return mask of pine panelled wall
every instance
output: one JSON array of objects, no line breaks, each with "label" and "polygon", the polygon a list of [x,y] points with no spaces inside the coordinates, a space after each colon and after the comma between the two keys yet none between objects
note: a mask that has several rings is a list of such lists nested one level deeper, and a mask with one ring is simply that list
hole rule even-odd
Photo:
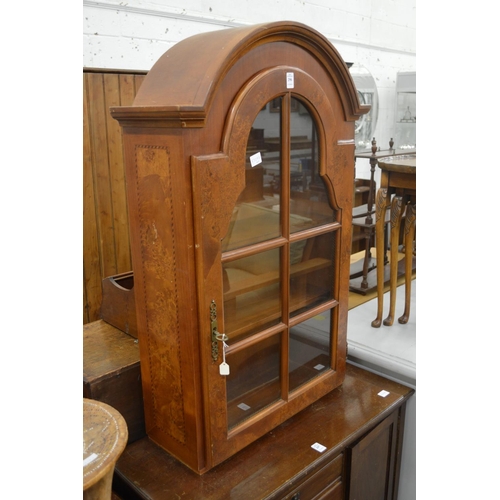
[{"label": "pine panelled wall", "polygon": [[110,106],[122,106],[131,105],[146,73],[142,72],[85,69],[83,75],[83,250],[83,324],[100,319],[102,292],[101,283],[103,278],[132,270],[123,154],[122,133],[118,122],[111,117],[109,110]]}]

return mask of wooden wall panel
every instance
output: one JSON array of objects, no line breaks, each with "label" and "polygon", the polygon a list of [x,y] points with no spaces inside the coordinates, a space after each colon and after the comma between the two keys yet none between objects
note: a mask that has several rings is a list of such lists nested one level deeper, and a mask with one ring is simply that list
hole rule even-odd
[{"label": "wooden wall panel", "polygon": [[129,227],[121,129],[117,121],[112,118],[109,112],[111,106],[132,104],[134,97],[144,78],[145,72],[127,72],[85,69],[83,75],[83,245],[83,324],[99,319],[102,295],[101,282],[103,278],[132,270],[129,236]]}]

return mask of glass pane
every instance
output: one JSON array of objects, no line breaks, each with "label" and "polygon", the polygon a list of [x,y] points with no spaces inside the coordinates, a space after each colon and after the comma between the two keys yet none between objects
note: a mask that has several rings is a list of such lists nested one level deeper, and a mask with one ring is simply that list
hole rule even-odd
[{"label": "glass pane", "polygon": [[230,367],[230,374],[226,377],[228,420],[229,428],[233,427],[270,404],[281,398],[280,369],[281,336],[275,335],[256,344],[232,354],[227,355],[226,360]]},{"label": "glass pane", "polygon": [[333,298],[334,258],[334,251],[335,233],[330,232],[319,236],[291,243],[290,248],[290,316],[294,316]]},{"label": "glass pane", "polygon": [[281,321],[280,268],[280,249],[278,248],[228,262],[223,263],[223,276],[225,331],[229,338],[228,343],[232,343],[258,331],[260,331]]},{"label": "glass pane", "polygon": [[254,122],[247,142],[245,176],[246,185],[235,206],[228,233],[222,241],[222,251],[227,251],[271,239],[281,235],[281,228],[279,210],[281,188],[280,184],[281,168],[281,130],[280,109],[281,97],[269,102],[259,113]]},{"label": "glass pane", "polygon": [[290,129],[291,133],[290,170],[290,232],[293,233],[304,229],[329,223],[334,221],[334,213],[329,204],[325,187],[323,181],[319,175],[319,149],[317,129],[314,120],[305,105],[296,98],[291,98]]},{"label": "glass pane", "polygon": [[289,369],[289,386],[290,392],[331,367],[330,357],[331,325],[331,311],[329,310],[297,325],[290,330]]}]

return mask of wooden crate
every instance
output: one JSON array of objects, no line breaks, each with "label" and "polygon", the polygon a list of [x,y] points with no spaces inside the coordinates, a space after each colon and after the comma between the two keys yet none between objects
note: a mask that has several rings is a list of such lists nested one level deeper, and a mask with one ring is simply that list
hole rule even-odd
[{"label": "wooden crate", "polygon": [[135,338],[138,338],[135,302],[134,281],[133,272],[131,272],[105,278],[102,283],[102,294],[101,319]]}]

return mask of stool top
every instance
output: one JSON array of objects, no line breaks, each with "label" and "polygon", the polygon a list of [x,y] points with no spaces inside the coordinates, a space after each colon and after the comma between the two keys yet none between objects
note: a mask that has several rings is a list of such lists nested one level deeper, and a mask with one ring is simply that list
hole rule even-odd
[{"label": "stool top", "polygon": [[83,491],[95,484],[114,468],[116,462],[127,444],[128,432],[126,422],[120,413],[112,407],[99,401],[83,398]]},{"label": "stool top", "polygon": [[383,170],[405,173],[410,174],[416,174],[416,154],[406,155],[388,157],[383,159],[378,162],[378,166]]}]

